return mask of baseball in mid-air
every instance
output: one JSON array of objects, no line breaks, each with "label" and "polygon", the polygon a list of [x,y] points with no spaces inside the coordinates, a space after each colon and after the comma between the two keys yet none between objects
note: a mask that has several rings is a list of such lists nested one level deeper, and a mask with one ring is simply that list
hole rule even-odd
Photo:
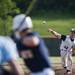
[{"label": "baseball in mid-air", "polygon": [[46,24],[46,21],[41,22],[44,24]]}]

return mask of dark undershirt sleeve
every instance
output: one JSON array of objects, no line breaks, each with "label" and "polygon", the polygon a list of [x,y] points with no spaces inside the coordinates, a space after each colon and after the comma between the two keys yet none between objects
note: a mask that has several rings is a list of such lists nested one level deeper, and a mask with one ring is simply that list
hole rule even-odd
[{"label": "dark undershirt sleeve", "polygon": [[66,35],[61,35],[61,40],[65,41],[66,37]]}]

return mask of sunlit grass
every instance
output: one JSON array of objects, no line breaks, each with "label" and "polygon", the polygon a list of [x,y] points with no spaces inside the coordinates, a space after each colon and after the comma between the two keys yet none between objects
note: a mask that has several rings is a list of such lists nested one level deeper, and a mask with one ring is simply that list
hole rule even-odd
[{"label": "sunlit grass", "polygon": [[[52,57],[50,58],[52,63],[61,63],[61,57]],[[73,61],[74,64],[75,62],[75,57],[72,57]]]}]

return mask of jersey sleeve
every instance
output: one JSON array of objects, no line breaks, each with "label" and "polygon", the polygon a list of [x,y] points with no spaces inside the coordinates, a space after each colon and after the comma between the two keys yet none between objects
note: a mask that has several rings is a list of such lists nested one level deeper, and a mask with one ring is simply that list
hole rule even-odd
[{"label": "jersey sleeve", "polygon": [[61,40],[65,41],[66,37],[66,35],[61,35]]},{"label": "jersey sleeve", "polygon": [[41,52],[45,59],[47,63],[51,68],[52,66],[50,59],[48,58],[50,55],[48,49],[45,44],[44,40],[40,37],[39,36],[40,42],[40,44]]},{"label": "jersey sleeve", "polygon": [[5,45],[4,46],[5,50],[4,48],[4,57],[6,61],[15,60],[17,60],[19,57],[17,50],[16,44],[11,41],[7,41]]}]

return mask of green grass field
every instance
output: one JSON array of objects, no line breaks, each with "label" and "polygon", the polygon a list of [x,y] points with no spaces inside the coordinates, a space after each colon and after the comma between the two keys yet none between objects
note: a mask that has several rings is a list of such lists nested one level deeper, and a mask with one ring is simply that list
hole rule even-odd
[{"label": "green grass field", "polygon": [[[71,28],[75,27],[75,14],[74,13],[70,13],[69,11],[69,13],[67,12],[53,11],[47,11],[49,12],[45,11],[40,11],[35,13],[33,14],[35,15],[31,15],[33,21],[34,29],[33,30],[38,32],[42,35],[40,36],[48,36],[49,35],[48,30],[49,27],[53,29],[62,34],[68,34]],[[2,21],[0,18],[0,34],[4,34],[6,30],[7,34],[11,31],[12,27],[11,29],[12,25],[12,18],[9,16],[6,21]],[[46,21],[48,23],[46,24],[42,24],[43,21]],[[5,28],[4,25],[6,25],[6,29],[3,28]]]},{"label": "green grass field", "polygon": [[[51,57],[51,62],[54,63],[61,63],[61,58],[59,57]],[[75,57],[73,57],[73,63],[75,63]]]},{"label": "green grass field", "polygon": [[[36,31],[40,33],[40,34],[44,36],[48,36],[50,34],[47,32],[49,27],[53,29],[62,34],[68,34],[71,28],[75,27],[75,14],[71,13],[67,13],[55,12],[45,12],[47,13],[43,12],[45,13],[37,13],[37,15],[33,16],[32,16],[34,27],[34,31]],[[46,21],[48,23],[46,24],[42,24],[43,21]]]}]

